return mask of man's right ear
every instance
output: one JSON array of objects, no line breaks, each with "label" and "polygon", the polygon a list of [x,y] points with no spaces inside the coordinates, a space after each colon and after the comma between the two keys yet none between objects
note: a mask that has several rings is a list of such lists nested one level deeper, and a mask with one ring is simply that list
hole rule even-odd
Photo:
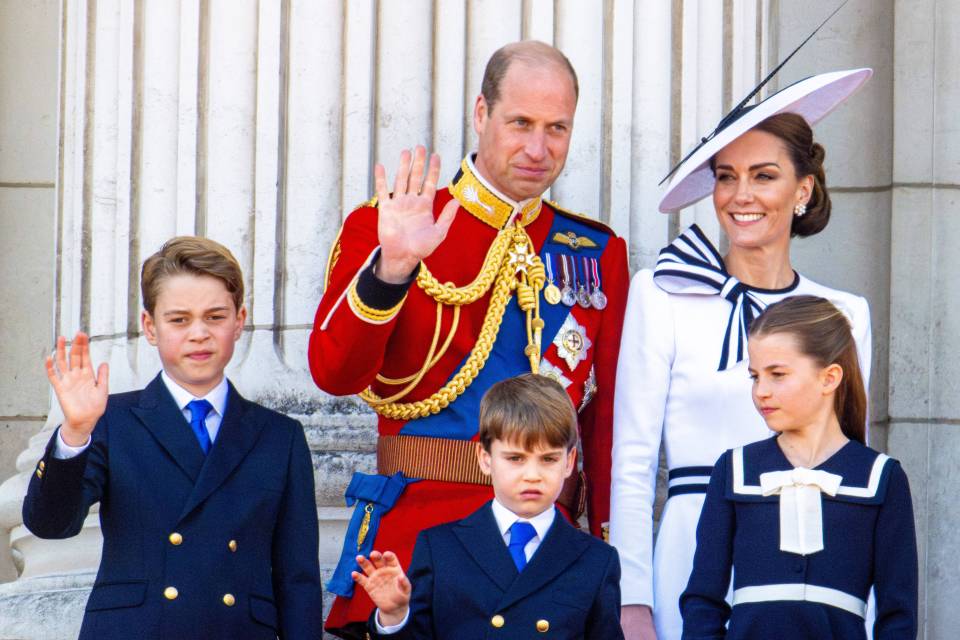
[{"label": "man's right ear", "polygon": [[483,474],[489,476],[492,474],[491,465],[491,458],[490,453],[486,450],[481,442],[476,442],[476,453],[480,469]]},{"label": "man's right ear", "polygon": [[149,343],[153,346],[157,345],[156,327],[152,315],[144,309],[141,314],[141,324],[144,335]]},{"label": "man's right ear", "polygon": [[473,117],[473,121],[475,132],[479,135],[481,134],[485,126],[486,121],[489,116],[489,112],[488,105],[485,98],[482,93],[477,96],[474,109]]}]

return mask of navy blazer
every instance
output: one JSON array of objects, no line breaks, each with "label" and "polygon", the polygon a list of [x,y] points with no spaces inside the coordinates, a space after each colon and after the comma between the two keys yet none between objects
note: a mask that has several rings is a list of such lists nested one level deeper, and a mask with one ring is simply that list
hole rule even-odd
[{"label": "navy blazer", "polygon": [[41,538],[66,538],[78,534],[91,505],[99,501],[103,546],[101,564],[87,604],[80,635],[81,640],[122,638],[255,640],[279,638],[320,639],[322,590],[318,562],[318,526],[311,458],[300,423],[245,399],[230,384],[224,419],[209,454],[204,456],[193,432],[158,375],[144,390],[112,395],[92,435],[92,443],[81,455],[65,460],[54,458],[55,433],[30,482],[23,508],[24,524]]},{"label": "navy blazer", "polygon": [[418,537],[408,574],[413,586],[408,622],[398,633],[387,635],[377,634],[373,614],[368,624],[371,637],[396,640],[423,639],[475,640],[490,638],[509,640],[535,638],[616,640],[623,638],[620,623],[619,558],[614,548],[574,528],[558,513],[543,541],[522,572],[518,573],[497,525],[491,507],[489,502],[465,519],[424,530]]},{"label": "navy blazer", "polygon": [[[780,496],[762,496],[760,476],[765,472],[792,470],[775,437],[725,452],[714,467],[697,530],[697,544],[692,573],[680,601],[684,640],[746,640],[776,638],[780,640],[866,640],[864,617],[871,585],[876,595],[876,618],[873,629],[873,640],[906,640],[917,637],[918,560],[909,482],[898,462],[852,440],[815,469],[842,477],[836,496],[821,494],[823,550],[805,555],[780,550]],[[733,607],[726,602],[732,571]]]}]

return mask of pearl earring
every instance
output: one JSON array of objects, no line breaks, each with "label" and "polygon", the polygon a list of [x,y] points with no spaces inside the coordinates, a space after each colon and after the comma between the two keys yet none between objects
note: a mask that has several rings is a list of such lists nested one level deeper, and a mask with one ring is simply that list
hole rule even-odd
[{"label": "pearl earring", "polygon": [[798,217],[802,217],[806,212],[806,204],[798,202],[794,208],[794,215]]}]

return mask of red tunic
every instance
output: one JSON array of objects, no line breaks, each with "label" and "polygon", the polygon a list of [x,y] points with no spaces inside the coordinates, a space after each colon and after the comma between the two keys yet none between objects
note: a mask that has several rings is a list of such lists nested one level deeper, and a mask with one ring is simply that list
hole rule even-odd
[{"label": "red tunic", "polygon": [[[555,284],[561,285],[559,255],[578,260],[581,281],[586,280],[584,256],[593,254],[608,303],[604,309],[556,306],[553,311],[567,317],[563,327],[575,326],[588,343],[579,361],[563,358],[560,337],[553,344],[544,338],[541,370],[556,372],[578,410],[584,470],[587,482],[587,509],[591,533],[599,535],[609,519],[609,505],[614,383],[628,282],[625,242],[600,223],[565,212],[550,204],[534,202],[524,208],[525,228],[538,254],[551,253]],[[310,370],[318,387],[334,395],[356,394],[371,386],[379,396],[388,396],[402,387],[381,384],[375,377],[403,378],[421,370],[433,338],[438,304],[414,283],[400,304],[391,312],[370,315],[363,310],[367,305],[376,310],[378,300],[359,297],[363,305],[351,302],[350,289],[361,292],[356,283],[378,249],[376,205],[359,207],[349,215],[331,254],[326,289],[318,308],[309,345]],[[394,507],[382,517],[374,544],[375,549],[395,551],[404,567],[409,563],[417,533],[425,528],[465,517],[493,496],[489,486],[423,480],[408,485]],[[484,205],[469,201],[459,209],[446,239],[424,262],[439,282],[462,286],[474,280],[498,231],[498,219]],[[459,323],[448,350],[402,402],[418,401],[433,394],[455,375],[473,347],[488,309],[489,293],[460,309]],[[471,389],[435,417],[406,421],[378,417],[379,436],[406,434],[476,439],[476,427],[464,432],[463,425],[446,432],[442,417],[459,402],[468,406],[467,394],[480,394],[484,389]],[[358,588],[351,600],[339,596],[327,621],[328,630],[336,630],[351,622],[365,622],[374,607],[364,591]],[[471,172],[472,164],[466,161],[453,184],[467,178],[476,189],[490,188]],[[451,307],[443,309],[440,343],[447,337],[453,316]],[[436,195],[433,214],[437,216],[452,196],[446,188]],[[484,373],[497,375],[497,359],[489,359]],[[515,345],[504,345],[522,356],[526,338]],[[491,190],[482,192],[478,200],[497,195]],[[509,306],[504,315],[522,312]],[[416,431],[429,421],[429,432]]]}]

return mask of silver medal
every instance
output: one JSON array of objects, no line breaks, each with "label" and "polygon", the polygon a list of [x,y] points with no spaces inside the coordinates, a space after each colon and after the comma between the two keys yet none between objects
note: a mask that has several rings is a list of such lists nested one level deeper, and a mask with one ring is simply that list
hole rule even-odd
[{"label": "silver medal", "polygon": [[604,310],[608,303],[608,301],[606,296],[601,290],[597,289],[593,291],[590,297],[590,300],[593,307],[598,310]]},{"label": "silver medal", "polygon": [[577,299],[577,302],[581,307],[586,309],[591,307],[591,297],[584,286],[581,285],[578,291],[576,299]]}]

